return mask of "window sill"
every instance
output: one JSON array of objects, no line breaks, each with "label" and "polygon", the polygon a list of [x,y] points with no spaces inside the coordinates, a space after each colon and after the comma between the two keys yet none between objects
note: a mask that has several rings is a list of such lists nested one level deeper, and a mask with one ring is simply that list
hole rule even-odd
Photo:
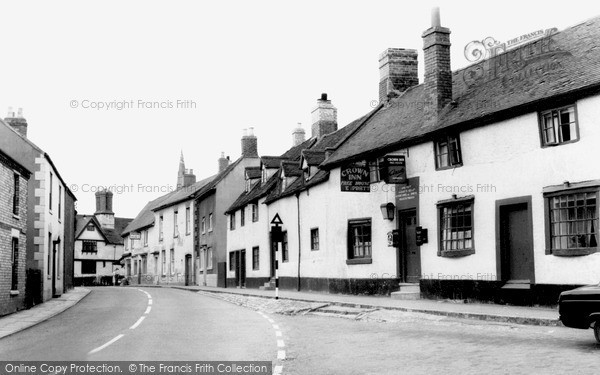
[{"label": "window sill", "polygon": [[458,168],[463,166],[462,162],[457,164],[444,167],[436,167],[436,171],[439,171],[453,169]]},{"label": "window sill", "polygon": [[346,262],[347,265],[366,264],[372,264],[372,258],[356,258],[354,259],[347,259]]},{"label": "window sill", "polygon": [[20,220],[20,216],[18,215],[13,214],[13,219]]},{"label": "window sill", "polygon": [[467,249],[463,250],[445,250],[440,252],[438,256],[451,258],[454,257],[462,257],[474,254],[476,250],[472,249]]},{"label": "window sill", "polygon": [[19,295],[19,291],[17,290],[11,290],[9,293],[11,297],[17,296]]},{"label": "window sill", "polygon": [[583,256],[592,254],[597,252],[599,248],[580,248],[576,249],[546,249],[546,255],[552,255],[557,256],[564,257]]}]

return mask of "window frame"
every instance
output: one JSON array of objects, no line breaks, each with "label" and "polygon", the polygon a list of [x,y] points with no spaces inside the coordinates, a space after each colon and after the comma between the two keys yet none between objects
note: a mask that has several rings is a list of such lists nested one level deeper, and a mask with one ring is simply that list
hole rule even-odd
[{"label": "window frame", "polygon": [[[544,110],[538,112],[538,127],[540,139],[540,144],[542,148],[554,147],[577,142],[580,140],[580,133],[578,117],[578,113],[576,103],[566,105],[557,107]],[[571,106],[573,109],[574,125],[574,129],[576,133],[576,138],[568,141],[562,141],[564,142],[556,141],[553,143],[546,143],[545,138],[544,131],[546,130],[544,127],[544,116],[549,113],[557,112],[558,114],[562,110],[570,108]],[[555,138],[560,136],[560,135],[553,126]],[[559,128],[562,124],[558,124]],[[560,119],[560,116],[557,117]]]},{"label": "window frame", "polygon": [[164,230],[164,219],[163,215],[160,215],[159,218],[159,242],[162,242],[164,237],[163,228]]},{"label": "window frame", "polygon": [[13,176],[14,180],[13,181],[13,208],[12,212],[14,217],[19,217],[19,207],[20,179],[20,174],[14,171]]},{"label": "window frame", "polygon": [[[446,133],[448,134],[441,135],[435,138],[433,142],[434,153],[435,167],[436,170],[441,170],[452,169],[463,166],[462,147],[461,149],[460,133]],[[445,141],[448,149],[446,154],[445,154],[448,159],[448,166],[440,166],[441,162],[440,157],[440,146],[439,146],[442,141]],[[452,139],[454,138],[456,142],[457,154],[459,160],[454,162],[451,160],[452,154],[451,149]]]},{"label": "window frame", "polygon": [[49,203],[48,205],[50,213],[52,213],[52,209],[53,193],[53,174],[54,173],[50,172],[49,177]]},{"label": "window frame", "polygon": [[[475,254],[476,249],[475,242],[475,207],[474,196],[466,196],[468,197],[455,198],[438,202],[436,205],[437,213],[437,233],[438,239],[437,244],[438,248],[437,255],[441,257],[461,257]],[[452,239],[448,239],[444,240],[442,232],[444,229],[442,222],[444,220],[443,211],[446,208],[450,208],[454,206],[466,205],[466,204],[470,205],[470,227],[471,235],[470,239],[471,243],[471,248],[443,250],[442,241],[452,241]],[[452,231],[452,227],[446,230]],[[462,227],[466,227],[464,224]]]},{"label": "window frame", "polygon": [[173,215],[173,238],[177,238],[179,236],[178,223],[178,210],[174,210]]},{"label": "window frame", "polygon": [[214,252],[212,247],[208,247],[206,250],[206,259],[207,263],[206,268],[208,270],[212,270],[213,268],[213,262]]},{"label": "window frame", "polygon": [[[319,229],[320,228],[316,227],[310,229],[310,243],[311,251],[317,251],[320,249],[319,244],[320,244]],[[313,235],[316,233],[316,236]],[[315,240],[316,237],[316,242]]]},{"label": "window frame", "polygon": [[[82,240],[82,250],[81,248],[82,253],[96,253],[98,252],[97,247],[97,241],[91,240]],[[93,244],[93,250],[86,250],[86,245],[90,245],[88,244]]]},{"label": "window frame", "polygon": [[236,263],[236,253],[235,251],[231,251],[230,253],[229,251],[229,270],[230,272],[234,272],[235,271]]},{"label": "window frame", "polygon": [[230,215],[229,219],[230,219],[229,225],[229,229],[232,231],[236,229],[235,222],[236,216],[236,212],[232,212]]},{"label": "window frame", "polygon": [[258,203],[252,203],[252,222],[258,222],[259,220],[259,210]]},{"label": "window frame", "polygon": [[206,217],[202,217],[201,222],[201,233],[204,234],[206,233]]},{"label": "window frame", "polygon": [[172,277],[175,273],[175,255],[174,248],[172,248],[170,249],[169,268],[169,273]]},{"label": "window frame", "polygon": [[11,244],[11,287],[10,291],[17,291],[19,283],[18,284],[19,253],[19,237],[12,237]]},{"label": "window frame", "polygon": [[211,211],[208,216],[208,232],[212,232],[214,228],[213,227],[213,214]]},{"label": "window frame", "polygon": [[185,227],[186,231],[186,235],[190,235],[191,221],[191,209],[188,205],[186,208],[186,219],[185,217],[186,223]]},{"label": "window frame", "polygon": [[[348,220],[347,227],[347,257],[346,264],[368,264],[372,263],[373,251],[373,231],[372,218],[368,217],[369,218],[362,218],[352,219]],[[369,255],[367,255],[359,256],[355,255],[353,228],[360,227],[364,227],[368,226],[369,230],[370,243],[369,248]]]},{"label": "window frame", "polygon": [[287,230],[282,232],[282,262],[289,262],[289,249],[288,234]]},{"label": "window frame", "polygon": [[[598,243],[599,230],[598,225],[600,223],[600,181],[597,181],[599,185],[585,186],[574,184],[575,186],[543,193],[544,203],[545,244],[546,245],[545,254],[550,255],[569,257],[576,256],[583,256],[593,254],[600,251],[600,246]],[[595,235],[596,247],[582,247],[562,249],[557,249],[553,248],[552,219],[551,221],[552,209],[550,203],[552,198],[571,195],[584,194],[595,193],[596,197],[596,217],[591,220],[596,220]],[[576,219],[573,223],[579,223]],[[573,208],[577,209],[578,205]]]},{"label": "window frame", "polygon": [[244,227],[245,225],[245,207],[242,207],[240,210],[240,227]]},{"label": "window frame", "polygon": [[260,268],[260,251],[259,246],[256,246],[252,248],[252,269],[255,270],[259,270]]},{"label": "window frame", "polygon": [[161,272],[162,276],[166,276],[166,250],[162,250],[161,253],[162,257],[161,268]]}]

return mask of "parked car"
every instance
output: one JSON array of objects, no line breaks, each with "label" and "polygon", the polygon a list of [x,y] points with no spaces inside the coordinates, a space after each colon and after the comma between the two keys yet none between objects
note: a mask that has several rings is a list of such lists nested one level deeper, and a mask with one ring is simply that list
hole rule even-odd
[{"label": "parked car", "polygon": [[600,284],[594,285],[586,286],[567,291],[561,293],[559,299],[559,313],[561,322],[567,327],[583,329],[593,328],[595,337],[598,343],[600,343]]}]

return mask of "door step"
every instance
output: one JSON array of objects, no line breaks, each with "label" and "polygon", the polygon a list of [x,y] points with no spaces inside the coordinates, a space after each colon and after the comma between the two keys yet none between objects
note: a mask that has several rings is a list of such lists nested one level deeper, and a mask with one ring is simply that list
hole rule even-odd
[{"label": "door step", "polygon": [[506,284],[501,287],[501,289],[510,290],[530,290],[531,288],[531,281],[529,280],[510,280],[506,282]]},{"label": "door step", "polygon": [[396,292],[391,292],[391,298],[401,300],[416,300],[421,298],[420,287],[419,283],[399,283],[400,290]]},{"label": "door step", "polygon": [[274,278],[272,278],[262,286],[259,287],[259,290],[275,290],[275,282]]}]

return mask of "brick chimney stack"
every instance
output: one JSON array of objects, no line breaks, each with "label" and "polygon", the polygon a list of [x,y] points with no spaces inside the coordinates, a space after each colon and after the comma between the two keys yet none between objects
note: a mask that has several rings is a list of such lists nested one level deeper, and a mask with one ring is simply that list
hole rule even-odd
[{"label": "brick chimney stack", "polygon": [[9,125],[23,136],[27,138],[27,129],[28,125],[26,120],[23,116],[23,111],[20,107],[16,115],[12,107],[9,107],[7,116],[5,120]]},{"label": "brick chimney stack", "polygon": [[254,134],[254,128],[250,127],[249,129],[244,129],[244,133],[241,141],[242,149],[242,157],[256,158],[258,157],[257,142],[257,138]]},{"label": "brick chimney stack", "polygon": [[112,191],[108,190],[100,190],[95,193],[96,199],[96,211],[94,215],[102,227],[109,229],[114,229],[114,213],[112,210],[113,195]]},{"label": "brick chimney stack", "polygon": [[221,156],[218,160],[218,171],[219,173],[225,170],[229,165],[229,158],[227,157],[225,157],[225,153],[223,152],[222,151]]},{"label": "brick chimney stack", "polygon": [[418,55],[417,51],[413,49],[395,48],[389,48],[379,55],[379,69],[380,73],[379,92],[379,102],[382,103],[393,97],[398,95],[413,86],[418,85]]},{"label": "brick chimney stack", "polygon": [[425,89],[431,102],[433,111],[436,115],[442,108],[452,100],[452,74],[450,64],[450,29],[441,26],[439,8],[432,9],[431,27],[422,34],[425,65],[425,77],[424,79]]},{"label": "brick chimney stack", "polygon": [[298,125],[294,130],[292,134],[293,136],[293,146],[297,146],[301,144],[305,141],[305,131],[302,127],[302,123],[298,123]]},{"label": "brick chimney stack", "polygon": [[331,104],[331,100],[328,100],[326,93],[323,93],[320,99],[317,100],[317,105],[313,110],[311,114],[312,116],[312,137],[316,137],[317,139],[321,139],[325,135],[333,132],[337,130],[337,109]]}]

